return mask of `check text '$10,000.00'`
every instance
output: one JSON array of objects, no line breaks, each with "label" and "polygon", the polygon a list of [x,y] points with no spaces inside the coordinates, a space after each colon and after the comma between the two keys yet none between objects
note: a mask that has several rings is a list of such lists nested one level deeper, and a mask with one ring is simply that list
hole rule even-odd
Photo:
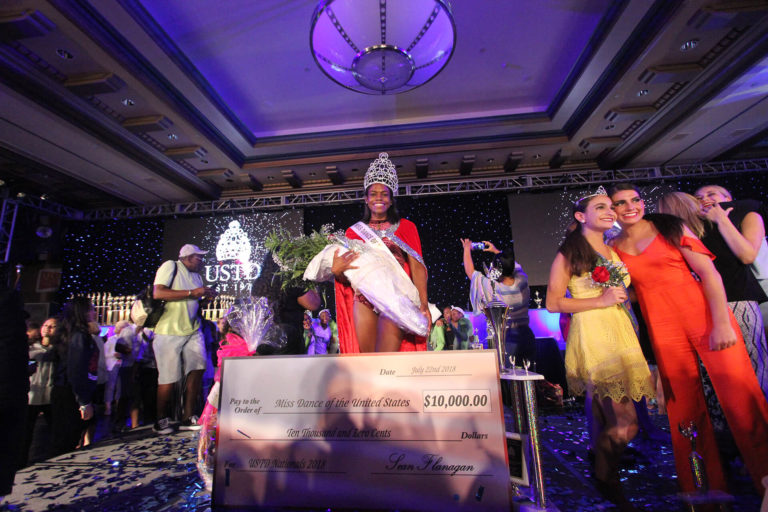
[{"label": "check text '$10,000.00'", "polygon": [[490,390],[423,390],[423,412],[490,412],[491,409]]}]

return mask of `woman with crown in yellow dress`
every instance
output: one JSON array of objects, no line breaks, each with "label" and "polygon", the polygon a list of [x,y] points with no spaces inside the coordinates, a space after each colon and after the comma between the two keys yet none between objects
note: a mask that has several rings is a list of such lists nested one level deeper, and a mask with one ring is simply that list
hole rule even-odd
[{"label": "woman with crown in yellow dress", "polygon": [[[421,242],[415,225],[410,221],[401,217],[397,211],[394,198],[398,190],[398,179],[395,167],[386,153],[381,153],[378,159],[371,163],[364,177],[365,206],[364,219],[346,230],[345,236],[350,239],[365,240],[366,244],[383,244],[412,281],[418,291],[419,309],[426,318],[430,319],[427,297],[427,270],[422,257]],[[358,254],[352,251],[339,254],[338,249],[333,258],[332,271],[335,277],[335,282],[338,334],[341,353],[415,351],[426,351],[426,338],[405,332],[395,321],[379,312],[363,294],[355,291],[344,275],[344,271],[357,268],[355,264]]]},{"label": "woman with crown in yellow dress", "polygon": [[574,219],[551,267],[546,299],[547,309],[552,312],[569,313],[573,315],[568,335],[565,361],[567,379],[571,392],[582,395],[586,390],[588,413],[593,414],[593,425],[598,431],[593,433],[594,451],[594,479],[597,490],[622,510],[635,510],[624,496],[618,480],[618,466],[622,452],[638,430],[637,419],[633,402],[645,397],[653,398],[655,394],[650,374],[633,326],[633,319],[626,307],[629,279],[618,256],[604,241],[604,233],[612,227],[616,218],[605,190],[601,186],[596,193],[579,199],[573,206]]}]

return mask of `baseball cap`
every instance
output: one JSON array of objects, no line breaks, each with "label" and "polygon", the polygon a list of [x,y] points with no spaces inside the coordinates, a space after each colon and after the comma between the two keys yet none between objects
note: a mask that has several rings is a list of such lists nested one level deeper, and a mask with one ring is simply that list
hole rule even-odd
[{"label": "baseball cap", "polygon": [[456,306],[451,306],[451,309],[459,311],[462,315],[466,316],[466,315],[465,311],[461,308]]},{"label": "baseball cap", "polygon": [[442,317],[442,312],[437,308],[435,304],[432,303],[428,303],[428,306],[431,317],[431,322],[433,323],[435,322]]},{"label": "baseball cap", "polygon": [[208,251],[201,250],[200,248],[195,245],[191,244],[185,244],[180,250],[179,254],[179,258],[184,258],[196,254],[202,255],[207,254]]}]

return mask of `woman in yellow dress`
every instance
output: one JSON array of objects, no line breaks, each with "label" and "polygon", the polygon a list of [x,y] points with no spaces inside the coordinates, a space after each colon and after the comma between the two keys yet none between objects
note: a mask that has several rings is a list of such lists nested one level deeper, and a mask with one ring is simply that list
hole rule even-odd
[{"label": "woman in yellow dress", "polygon": [[569,388],[573,394],[587,394],[586,404],[593,417],[594,477],[596,487],[604,497],[617,504],[621,510],[635,510],[624,496],[619,483],[618,468],[620,457],[629,441],[637,434],[638,426],[633,401],[654,397],[654,386],[627,308],[629,277],[616,253],[604,241],[604,233],[612,227],[616,218],[605,190],[601,186],[596,193],[579,199],[574,205],[574,220],[552,264],[546,298],[547,309],[552,312],[571,313],[572,317],[567,339],[565,364]]}]

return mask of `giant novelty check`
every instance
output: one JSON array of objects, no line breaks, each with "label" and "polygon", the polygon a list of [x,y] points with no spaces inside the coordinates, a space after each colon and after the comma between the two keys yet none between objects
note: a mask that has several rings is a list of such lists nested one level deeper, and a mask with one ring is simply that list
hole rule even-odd
[{"label": "giant novelty check", "polygon": [[431,511],[509,511],[509,472],[503,416],[495,351],[466,351],[316,356],[233,358],[223,360],[218,443],[216,451],[213,502],[215,507],[246,508],[250,506],[389,509]]}]

